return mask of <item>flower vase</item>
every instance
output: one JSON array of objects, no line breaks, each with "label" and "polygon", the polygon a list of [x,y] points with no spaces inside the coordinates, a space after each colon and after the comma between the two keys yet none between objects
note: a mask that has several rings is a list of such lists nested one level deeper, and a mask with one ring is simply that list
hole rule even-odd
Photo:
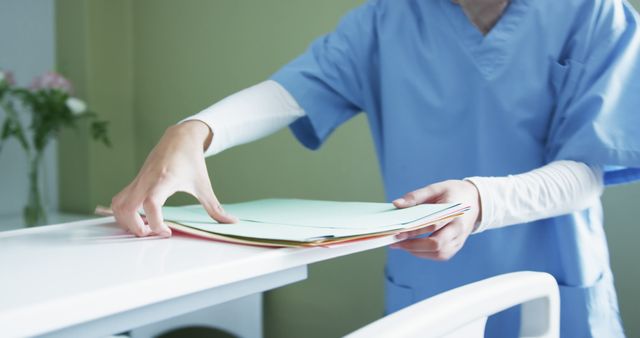
[{"label": "flower vase", "polygon": [[46,214],[40,189],[40,169],[42,157],[42,153],[38,152],[30,159],[29,180],[29,187],[27,204],[24,208],[23,213],[24,221],[27,227],[31,227],[44,224],[46,223]]}]

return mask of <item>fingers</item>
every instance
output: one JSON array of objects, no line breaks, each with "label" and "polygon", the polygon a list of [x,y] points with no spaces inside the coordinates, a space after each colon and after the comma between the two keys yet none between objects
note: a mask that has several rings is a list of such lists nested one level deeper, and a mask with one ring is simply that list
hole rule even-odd
[{"label": "fingers", "polygon": [[136,235],[141,237],[149,235],[151,233],[151,229],[146,225],[137,211],[141,203],[137,201],[140,197],[128,194],[129,187],[124,190],[113,198],[111,207],[114,213],[117,223],[125,229]]},{"label": "fingers", "polygon": [[436,224],[432,224],[417,230],[402,232],[396,235],[396,238],[400,240],[405,240],[407,239],[416,237],[436,231]]},{"label": "fingers", "polygon": [[447,260],[454,256],[460,249],[463,245],[466,238],[464,235],[464,227],[462,222],[458,220],[454,220],[439,230],[435,231],[429,237],[410,239],[393,244],[391,247],[405,250],[418,257],[436,260]]},{"label": "fingers", "polygon": [[[201,123],[186,123],[168,129],[146,159],[136,178],[121,192],[112,201],[112,208],[119,224],[138,236],[144,236],[154,233],[168,237],[172,232],[164,223],[162,207],[170,195],[178,191],[186,192],[196,197],[203,205],[211,217],[220,222],[228,223],[236,221],[233,217],[225,214],[212,191],[202,151],[203,144],[205,137],[210,138],[210,130]],[[137,212],[140,207],[144,208],[148,223],[147,227]]]},{"label": "fingers", "polygon": [[[222,207],[209,184],[206,188],[202,188],[196,192],[195,196],[203,206],[211,218],[221,223],[235,223],[239,220],[235,217],[226,213]],[[205,186],[204,184],[199,186]]]},{"label": "fingers", "polygon": [[433,184],[426,187],[408,193],[402,197],[393,201],[394,206],[398,208],[405,208],[428,202],[435,202],[440,196],[444,191],[440,184]]},{"label": "fingers", "polygon": [[420,258],[428,259],[438,261],[446,261],[450,259],[456,255],[458,251],[462,248],[463,244],[462,242],[457,242],[446,249],[435,252],[415,252],[417,253],[412,252],[413,255]]},{"label": "fingers", "polygon": [[435,232],[442,228],[451,222],[451,219],[448,218],[422,228],[415,230],[403,232],[395,236],[397,238],[402,240],[410,238],[417,237],[424,234]]},{"label": "fingers", "polygon": [[167,191],[157,190],[150,193],[144,201],[143,206],[147,220],[147,222],[152,232],[162,237],[171,237],[171,229],[164,223],[164,219],[162,213],[162,207],[170,195],[173,194],[173,191]]}]

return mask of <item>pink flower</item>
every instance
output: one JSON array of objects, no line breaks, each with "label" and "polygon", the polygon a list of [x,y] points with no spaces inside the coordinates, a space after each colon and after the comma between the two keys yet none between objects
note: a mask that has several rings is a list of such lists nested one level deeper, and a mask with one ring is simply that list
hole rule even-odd
[{"label": "pink flower", "polygon": [[0,83],[6,82],[5,83],[10,86],[14,86],[15,84],[15,80],[14,76],[12,72],[7,70],[0,70]]},{"label": "pink flower", "polygon": [[53,72],[48,72],[40,76],[35,78],[32,83],[30,88],[35,91],[37,90],[56,89],[63,91],[72,95],[73,91],[73,87],[70,81],[69,81],[61,75],[57,73]]}]

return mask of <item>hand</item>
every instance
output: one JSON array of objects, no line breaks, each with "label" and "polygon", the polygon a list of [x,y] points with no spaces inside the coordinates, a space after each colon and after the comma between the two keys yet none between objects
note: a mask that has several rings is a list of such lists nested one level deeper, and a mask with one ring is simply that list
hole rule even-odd
[{"label": "hand", "polygon": [[[448,260],[460,250],[480,219],[480,198],[477,188],[471,182],[459,180],[449,180],[427,186],[407,194],[401,198],[392,202],[398,208],[405,208],[424,203],[461,203],[465,206],[469,206],[470,210],[460,217],[443,221],[426,227],[422,229],[399,234],[396,238],[407,239],[394,244],[390,247],[403,249],[418,257],[436,260]],[[432,232],[429,237],[421,238],[413,238],[420,235]]]},{"label": "hand", "polygon": [[[143,166],[134,180],[113,198],[111,206],[117,221],[121,226],[138,236],[147,236],[151,234],[155,234],[165,237],[171,236],[171,230],[165,225],[161,209],[168,198],[176,192],[180,191],[188,193],[197,198],[211,217],[220,223],[232,223],[237,220],[232,216],[225,214],[213,191],[209,178],[202,150],[207,148],[212,138],[211,131],[207,125],[199,121],[188,121],[169,128],[148,156]],[[148,225],[144,223],[142,217],[137,213],[140,206],[144,209]]]}]

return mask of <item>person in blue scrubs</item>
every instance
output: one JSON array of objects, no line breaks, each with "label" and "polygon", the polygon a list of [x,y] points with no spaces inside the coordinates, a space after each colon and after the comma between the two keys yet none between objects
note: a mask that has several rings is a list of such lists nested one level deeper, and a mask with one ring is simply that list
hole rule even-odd
[{"label": "person in blue scrubs", "polygon": [[[290,126],[294,134],[308,148],[317,149],[336,127],[362,111],[367,116],[381,168],[387,200],[394,201],[410,192],[444,187],[452,200],[478,206],[478,197],[472,185],[455,183],[472,176],[497,177],[525,173],[561,160],[576,161],[601,170],[605,184],[620,184],[640,179],[640,41],[638,14],[623,0],[475,0],[479,4],[505,4],[498,15],[477,21],[465,5],[474,0],[371,0],[347,14],[333,32],[317,39],[306,52],[277,72],[270,78],[284,88],[305,112]],[[544,271],[553,275],[559,284],[561,297],[561,333],[563,337],[623,337],[603,226],[601,204],[598,200],[579,211],[470,235],[477,215],[443,225],[438,232],[461,227],[456,245],[447,250],[420,250],[430,239],[410,239],[389,250],[386,271],[386,313],[391,313],[435,294],[499,274],[522,270]],[[216,221],[233,222],[229,215],[224,215],[209,183],[201,149],[211,142],[211,131],[201,125],[199,129],[171,128],[150,155],[137,178],[115,198],[112,204],[117,220],[139,235],[149,234],[135,210],[143,205],[151,227],[162,234],[162,218],[158,208],[174,190],[188,191],[198,198]],[[518,309],[511,309],[490,318],[486,329],[487,337],[515,337],[519,331]],[[181,184],[169,180],[177,177],[192,177]]]},{"label": "person in blue scrubs", "polygon": [[[317,39],[306,52],[271,77],[291,93],[308,115],[290,126],[302,144],[314,150],[342,123],[362,111],[366,113],[380,163],[387,200],[393,200],[430,183],[473,176],[502,176],[529,171],[555,160],[572,160],[605,167],[605,184],[622,183],[640,179],[640,145],[640,35],[637,15],[627,2],[616,0],[512,0],[486,36],[471,23],[461,7],[449,0],[398,0],[369,2],[347,14],[334,32]],[[403,250],[389,249],[386,271],[386,312],[392,312],[438,293],[488,277],[517,270],[545,271],[554,275],[560,286],[562,314],[561,329],[563,337],[623,337],[603,227],[601,207],[598,203],[583,211],[485,232],[469,237],[463,247],[447,262],[423,259]],[[491,318],[487,325],[487,337],[505,337],[518,335],[518,309],[510,310]]]}]

